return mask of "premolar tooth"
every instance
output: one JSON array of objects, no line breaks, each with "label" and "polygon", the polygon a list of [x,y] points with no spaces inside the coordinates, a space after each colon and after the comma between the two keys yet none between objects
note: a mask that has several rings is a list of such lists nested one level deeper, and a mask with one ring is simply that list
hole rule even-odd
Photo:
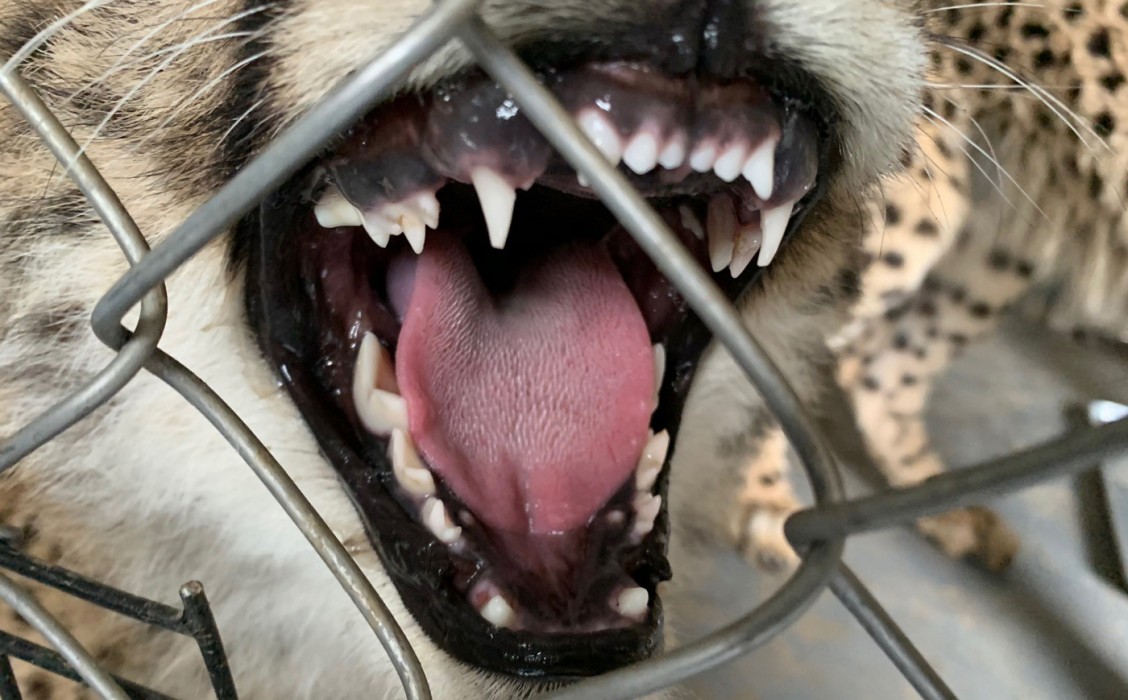
[{"label": "premolar tooth", "polygon": [[602,113],[594,109],[586,109],[579,115],[577,121],[580,128],[596,147],[613,166],[618,166],[623,154],[623,144],[616,128],[609,118]]},{"label": "premolar tooth", "polygon": [[652,489],[667,457],[670,441],[668,432],[663,430],[649,438],[645,446],[636,468],[636,491],[643,493],[649,493]]},{"label": "premolar tooth", "polygon": [[733,253],[735,230],[737,226],[737,219],[734,206],[730,197],[726,195],[717,195],[710,200],[707,213],[708,248],[712,270],[718,272],[728,267],[732,259]]},{"label": "premolar tooth", "polygon": [[679,168],[684,164],[687,154],[686,138],[680,134],[675,136],[665,145],[658,157],[658,163],[664,168],[670,170]]},{"label": "premolar tooth", "polygon": [[368,212],[364,216],[363,225],[365,230],[376,244],[382,248],[388,246],[391,236],[400,234],[403,230],[399,223],[387,217],[382,210],[372,212]]},{"label": "premolar tooth", "polygon": [[770,209],[761,210],[761,230],[762,240],[757,262],[760,267],[764,267],[770,264],[774,258],[782,242],[787,226],[792,214],[795,202],[787,202]]},{"label": "premolar tooth", "polygon": [[775,138],[769,138],[751,153],[744,165],[742,174],[751,184],[758,197],[764,201],[768,200],[772,195],[774,187],[774,152],[777,144]]},{"label": "premolar tooth", "polygon": [[424,221],[412,214],[404,214],[400,219],[400,223],[405,237],[408,241],[412,249],[417,255],[421,253],[423,249],[426,237],[426,225]]},{"label": "premolar tooth", "polygon": [[516,189],[499,174],[491,169],[481,166],[471,173],[471,180],[479,199],[486,222],[491,244],[494,249],[504,249],[508,237],[514,210],[516,195]]},{"label": "premolar tooth", "polygon": [[389,355],[373,334],[367,333],[362,340],[354,369],[352,390],[355,410],[362,424],[368,431],[381,436],[389,436],[396,428],[407,431],[407,412],[405,400],[399,395],[394,376],[394,369]]},{"label": "premolar tooth", "polygon": [[705,230],[702,224],[694,212],[686,205],[679,205],[679,211],[682,225],[692,233],[699,240],[705,240]]},{"label": "premolar tooth", "polygon": [[690,155],[690,165],[693,170],[700,173],[706,173],[712,170],[717,154],[716,146],[712,144],[699,145]]},{"label": "premolar tooth", "polygon": [[733,259],[729,269],[733,279],[741,275],[759,251],[762,243],[762,238],[759,224],[751,223],[740,227],[737,232],[734,246]]},{"label": "premolar tooth", "polygon": [[613,602],[614,609],[622,616],[636,620],[642,620],[646,615],[649,602],[649,593],[643,587],[631,587],[623,590],[616,596]]},{"label": "premolar tooth", "polygon": [[666,355],[664,346],[660,344],[653,345],[655,378],[655,399],[654,404],[656,408],[658,404],[658,396],[660,393],[665,372]]},{"label": "premolar tooth", "polygon": [[429,498],[422,507],[422,518],[429,531],[441,541],[447,544],[457,541],[461,536],[462,528],[455,525],[450,518],[442,501],[437,498]]},{"label": "premolar tooth", "polygon": [[652,134],[644,132],[636,135],[626,149],[623,155],[623,161],[631,170],[640,175],[650,172],[658,165],[658,145],[657,140]]},{"label": "premolar tooth", "polygon": [[364,215],[346,199],[336,186],[330,185],[316,205],[314,211],[316,219],[322,228],[352,227],[364,225]]},{"label": "premolar tooth", "polygon": [[632,528],[632,539],[637,542],[646,536],[653,528],[655,520],[660,510],[662,500],[661,496],[644,493],[638,493],[634,500],[635,519]]},{"label": "premolar tooth", "polygon": [[398,483],[411,494],[418,496],[429,496],[434,494],[436,489],[433,476],[423,463],[418,454],[407,432],[397,428],[393,430],[389,446],[389,452],[393,467],[393,472]]},{"label": "premolar tooth", "polygon": [[437,229],[440,217],[440,205],[434,192],[425,192],[418,195],[414,198],[414,203],[417,209],[421,212],[423,221],[428,228]]},{"label": "premolar tooth", "polygon": [[733,145],[721,153],[713,165],[713,170],[720,179],[726,182],[733,182],[741,173],[741,169],[744,164],[746,152],[745,147],[738,145]]},{"label": "premolar tooth", "polygon": [[488,621],[495,626],[501,628],[507,628],[512,626],[516,621],[516,613],[504,598],[499,595],[495,595],[490,598],[486,604],[479,609],[479,613]]}]

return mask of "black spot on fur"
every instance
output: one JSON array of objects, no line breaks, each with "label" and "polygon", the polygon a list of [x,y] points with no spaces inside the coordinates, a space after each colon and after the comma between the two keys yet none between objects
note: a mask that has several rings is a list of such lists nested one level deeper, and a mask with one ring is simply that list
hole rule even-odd
[{"label": "black spot on fur", "polygon": [[1103,180],[1095,171],[1089,174],[1089,193],[1092,198],[1097,199],[1100,197],[1103,190]]},{"label": "black spot on fur", "polygon": [[1068,22],[1075,22],[1084,12],[1082,5],[1078,3],[1072,3],[1063,9],[1063,18]]},{"label": "black spot on fur", "polygon": [[895,268],[899,268],[903,267],[905,261],[903,256],[901,253],[894,251],[885,252],[882,257],[883,262],[890,267]]},{"label": "black spot on fur", "polygon": [[918,384],[918,378],[911,374],[906,373],[902,376],[901,381],[902,386],[913,386]]},{"label": "black spot on fur", "polygon": [[897,225],[902,218],[899,210],[895,205],[887,204],[884,211],[884,215],[885,223],[889,225]]},{"label": "black spot on fur", "polygon": [[989,253],[987,261],[990,268],[1000,271],[1007,269],[1011,263],[1011,258],[1003,249],[994,249]]},{"label": "black spot on fur", "polygon": [[972,72],[973,68],[971,61],[966,58],[961,57],[956,59],[955,64],[958,73],[965,76],[970,74]]},{"label": "black spot on fur", "polygon": [[966,299],[967,293],[965,288],[961,287],[954,287],[950,292],[950,298],[953,303],[960,304]]},{"label": "black spot on fur", "polygon": [[1005,28],[1009,27],[1014,14],[1014,7],[1007,6],[999,13],[996,19],[996,26],[1000,28]]},{"label": "black spot on fur", "polygon": [[967,335],[959,333],[953,333],[948,336],[949,341],[955,346],[960,347],[966,346],[970,341],[970,339]]},{"label": "black spot on fur", "polygon": [[908,347],[909,343],[909,339],[907,334],[903,332],[898,332],[893,336],[892,344],[895,349],[902,350]]},{"label": "black spot on fur", "polygon": [[934,303],[929,300],[923,300],[917,305],[917,310],[920,315],[926,317],[934,317],[937,313],[937,309]]},{"label": "black spot on fur", "polygon": [[983,319],[988,317],[992,314],[992,310],[991,306],[984,302],[976,302],[970,305],[969,312],[973,317]]},{"label": "black spot on fur", "polygon": [[1003,46],[999,46],[994,49],[993,54],[994,58],[999,62],[1006,63],[1009,58],[1011,52],[1010,48]]},{"label": "black spot on fur", "polygon": [[1093,33],[1090,37],[1087,47],[1090,53],[1096,57],[1110,57],[1110,37],[1107,28],[1101,28]]},{"label": "black spot on fur", "polygon": [[1102,137],[1109,137],[1116,128],[1116,121],[1110,112],[1104,111],[1097,116],[1094,121],[1094,130],[1096,134]]},{"label": "black spot on fur", "polygon": [[930,219],[920,219],[913,230],[919,235],[926,237],[936,237],[939,233],[939,229],[936,223]]},{"label": "black spot on fur", "polygon": [[1035,54],[1033,61],[1035,68],[1045,68],[1053,65],[1056,58],[1055,54],[1050,49],[1044,49]]},{"label": "black spot on fur", "polygon": [[52,696],[52,690],[51,683],[46,673],[36,672],[29,675],[26,685],[26,696],[28,700],[51,700]]},{"label": "black spot on fur", "polygon": [[1120,71],[1114,71],[1109,74],[1101,78],[1100,81],[1104,88],[1110,92],[1115,92],[1125,81],[1125,77]]},{"label": "black spot on fur", "polygon": [[1044,25],[1033,22],[1028,22],[1021,25],[1020,32],[1023,37],[1029,39],[1046,39],[1049,35],[1049,31]]},{"label": "black spot on fur", "polygon": [[880,385],[877,379],[872,376],[868,375],[862,378],[861,384],[864,388],[870,391],[877,391],[880,389]]},{"label": "black spot on fur", "polygon": [[1034,265],[1028,261],[1019,261],[1016,266],[1016,271],[1019,276],[1024,278],[1028,278],[1032,276],[1034,272]]},{"label": "black spot on fur", "polygon": [[986,27],[982,22],[976,21],[968,31],[966,36],[969,43],[975,44],[979,42],[987,31]]}]

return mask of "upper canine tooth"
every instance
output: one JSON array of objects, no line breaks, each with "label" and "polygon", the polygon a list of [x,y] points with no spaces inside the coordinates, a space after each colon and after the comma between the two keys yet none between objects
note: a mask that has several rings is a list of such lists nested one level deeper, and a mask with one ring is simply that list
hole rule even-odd
[{"label": "upper canine tooth", "polygon": [[777,143],[776,138],[769,138],[752,152],[745,163],[742,172],[744,178],[748,180],[759,198],[765,201],[771,197],[774,187],[774,153]]},{"label": "upper canine tooth", "polygon": [[649,601],[649,593],[642,587],[631,587],[621,591],[613,600],[613,607],[620,615],[640,621],[646,614]]},{"label": "upper canine tooth", "polygon": [[636,468],[636,491],[645,493],[649,493],[654,485],[668,454],[670,440],[668,432],[664,430],[651,436],[645,446]]},{"label": "upper canine tooth", "polygon": [[781,245],[783,237],[792,214],[795,202],[787,202],[770,209],[761,210],[761,224],[762,240],[757,262],[760,267],[764,267],[771,263]]},{"label": "upper canine tooth", "polygon": [[658,157],[658,163],[664,168],[670,170],[680,168],[683,164],[687,155],[687,150],[686,139],[684,135],[678,134],[670,139],[661,151]]},{"label": "upper canine tooth", "polygon": [[488,621],[497,627],[502,628],[507,628],[512,626],[516,621],[516,613],[504,598],[500,595],[495,594],[488,600],[486,604],[479,609],[479,613]]},{"label": "upper canine tooth", "polygon": [[586,109],[577,116],[578,126],[610,163],[613,166],[617,166],[623,156],[623,144],[618,132],[611,120],[604,114],[596,109]]},{"label": "upper canine tooth", "polygon": [[740,227],[737,232],[734,248],[733,259],[729,269],[733,279],[741,275],[759,251],[762,241],[760,226],[756,223],[751,223]]},{"label": "upper canine tooth", "polygon": [[705,230],[697,216],[688,206],[683,204],[679,206],[679,210],[682,226],[689,230],[699,240],[705,240]]},{"label": "upper canine tooth", "polygon": [[347,200],[335,185],[330,185],[316,205],[314,209],[315,216],[320,226],[324,228],[350,227],[363,225],[364,221],[363,214]]},{"label": "upper canine tooth", "polygon": [[411,494],[418,496],[429,496],[434,494],[436,489],[433,476],[423,463],[418,454],[407,432],[397,428],[393,429],[389,447],[389,453],[393,467],[393,472],[398,483]]},{"label": "upper canine tooth", "polygon": [[398,394],[390,357],[373,334],[367,333],[361,342],[355,366],[352,386],[354,407],[362,424],[368,431],[381,436],[390,435],[394,429],[407,430],[407,409],[405,400]]},{"label": "upper canine tooth", "polygon": [[713,166],[714,173],[722,180],[726,182],[733,182],[741,173],[741,169],[744,164],[746,152],[745,146],[737,145],[732,145],[719,155]]},{"label": "upper canine tooth", "polygon": [[437,498],[428,498],[422,508],[422,518],[429,531],[441,541],[448,544],[455,542],[461,536],[462,528],[453,524],[442,501]]},{"label": "upper canine tooth", "polygon": [[479,199],[485,219],[491,245],[496,249],[503,249],[508,238],[515,205],[516,189],[511,185],[498,173],[487,167],[478,167],[471,174],[471,180]]},{"label": "upper canine tooth", "polygon": [[631,170],[640,175],[646,174],[655,168],[658,162],[658,145],[657,140],[652,134],[644,132],[636,135],[627,147],[623,155],[623,161]]},{"label": "upper canine tooth", "polygon": [[726,195],[717,195],[711,199],[708,205],[706,226],[708,233],[708,246],[712,271],[717,272],[728,267],[732,259],[735,231],[738,223],[733,203],[730,197]]},{"label": "upper canine tooth", "polygon": [[697,146],[692,152],[690,156],[690,165],[693,170],[700,173],[706,173],[712,170],[717,154],[717,149],[715,145],[707,143]]}]

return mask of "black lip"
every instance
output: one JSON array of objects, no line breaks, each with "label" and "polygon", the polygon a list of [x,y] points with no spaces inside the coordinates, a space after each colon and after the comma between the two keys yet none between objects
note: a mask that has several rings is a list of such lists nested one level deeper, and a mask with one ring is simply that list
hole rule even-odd
[{"label": "black lip", "polygon": [[[599,674],[651,657],[662,647],[663,612],[656,585],[672,576],[665,556],[669,535],[669,513],[664,506],[631,568],[634,579],[652,594],[648,619],[636,626],[596,633],[541,635],[494,628],[470,608],[464,597],[449,585],[452,561],[444,545],[436,541],[399,503],[391,491],[391,466],[384,455],[365,450],[355,436],[350,422],[312,375],[318,349],[313,294],[298,273],[300,247],[291,240],[306,204],[301,191],[312,169],[305,170],[272,195],[241,222],[236,238],[249,254],[246,293],[247,314],[266,358],[277,372],[359,511],[373,546],[410,613],[438,646],[463,661],[500,674],[547,681],[560,681]],[[674,455],[681,416],[698,361],[712,336],[691,312],[666,342],[668,369],[654,421],[668,430]],[[819,128],[819,177],[792,217],[784,243],[793,236],[807,214],[824,195],[832,173],[830,131]],[[763,271],[753,265],[739,280],[716,274],[713,278],[731,300],[757,283]],[[668,504],[668,459],[655,488]]]}]

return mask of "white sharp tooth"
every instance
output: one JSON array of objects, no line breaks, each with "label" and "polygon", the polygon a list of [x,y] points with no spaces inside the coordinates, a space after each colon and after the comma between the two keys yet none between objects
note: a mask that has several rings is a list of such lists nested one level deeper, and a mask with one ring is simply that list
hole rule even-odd
[{"label": "white sharp tooth", "polygon": [[649,602],[649,593],[642,587],[631,587],[623,590],[616,596],[613,602],[613,607],[621,616],[641,621],[646,615]]},{"label": "white sharp tooth", "polygon": [[707,213],[708,248],[712,270],[718,272],[728,267],[732,259],[735,231],[738,223],[733,203],[730,197],[726,195],[719,195],[712,198],[709,203]]},{"label": "white sharp tooth", "polygon": [[774,187],[774,152],[778,141],[774,137],[767,140],[753,151],[745,163],[742,172],[744,178],[748,180],[759,198],[765,201],[771,197]]},{"label": "white sharp tooth", "polygon": [[494,595],[488,601],[479,611],[482,617],[497,627],[502,628],[507,628],[512,626],[516,621],[516,613],[508,603],[499,595]]},{"label": "white sharp tooth", "polygon": [[578,126],[612,165],[617,166],[623,156],[623,145],[621,137],[611,120],[603,113],[594,109],[585,109],[577,118]]},{"label": "white sharp tooth", "polygon": [[458,540],[462,532],[462,528],[454,525],[448,514],[443,502],[437,498],[428,498],[423,505],[421,513],[423,521],[431,533],[442,542],[449,544]]},{"label": "white sharp tooth", "polygon": [[717,154],[717,149],[715,145],[711,144],[698,145],[690,155],[690,165],[693,170],[700,173],[706,173],[712,170]]},{"label": "white sharp tooth", "polygon": [[382,210],[379,212],[369,212],[365,214],[363,224],[365,230],[373,241],[380,247],[386,247],[390,240],[391,236],[402,234],[402,227],[397,223],[384,215]]},{"label": "white sharp tooth", "polygon": [[714,173],[722,180],[726,182],[733,182],[741,173],[741,169],[744,164],[746,153],[745,147],[738,145],[732,145],[720,154],[713,166]]},{"label": "white sharp tooth", "polygon": [[775,207],[761,211],[761,232],[762,240],[757,262],[760,267],[764,267],[770,264],[774,258],[782,242],[787,226],[792,214],[795,202],[787,202]]},{"label": "white sharp tooth", "polygon": [[403,229],[404,234],[412,249],[417,255],[421,253],[423,249],[426,237],[426,223],[417,216],[410,214],[405,214],[400,219],[400,223]]},{"label": "white sharp tooth", "polygon": [[393,472],[398,483],[410,493],[416,496],[429,496],[434,494],[436,489],[433,476],[423,463],[418,454],[407,432],[397,428],[393,430],[389,446],[389,453],[393,467]]},{"label": "white sharp tooth", "polygon": [[658,163],[664,168],[670,170],[679,168],[684,164],[687,154],[686,138],[682,135],[678,134],[671,139],[665,146],[658,157]]},{"label": "white sharp tooth", "polygon": [[634,500],[635,519],[632,528],[632,539],[637,542],[646,536],[653,528],[655,520],[660,510],[662,501],[661,496],[644,493],[638,493]]},{"label": "white sharp tooth", "polygon": [[660,393],[665,372],[666,358],[666,354],[664,346],[659,343],[653,346],[655,379],[655,395],[654,404],[656,409],[658,403],[658,396]]},{"label": "white sharp tooth", "polygon": [[362,394],[354,394],[354,401],[358,416],[363,426],[371,433],[382,436],[387,436],[395,429],[407,430],[408,425],[406,403],[402,397],[392,393],[378,389],[370,389],[366,396]]},{"label": "white sharp tooth", "polygon": [[369,333],[362,339],[355,366],[352,386],[354,406],[362,425],[371,433],[382,436],[390,435],[395,428],[407,431],[407,412],[405,400],[398,393],[391,358],[373,335]]},{"label": "white sharp tooth", "polygon": [[679,211],[682,225],[692,233],[699,240],[705,240],[705,230],[702,224],[694,212],[686,205],[679,205]]},{"label": "white sharp tooth", "polygon": [[755,257],[761,246],[762,238],[760,228],[756,222],[742,226],[738,229],[734,246],[733,259],[729,269],[733,279],[741,275]]},{"label": "white sharp tooth", "polygon": [[657,140],[652,134],[643,132],[636,135],[626,149],[623,155],[623,161],[631,170],[640,175],[650,172],[657,166],[658,158],[658,145]]},{"label": "white sharp tooth", "polygon": [[417,209],[423,213],[422,219],[427,228],[437,229],[440,217],[440,206],[435,193],[429,192],[425,192],[418,195],[414,198],[414,203]]},{"label": "white sharp tooth", "polygon": [[351,227],[363,225],[364,219],[363,214],[345,198],[337,187],[330,185],[316,205],[314,211],[318,224],[323,228]]},{"label": "white sharp tooth", "polygon": [[651,436],[644,448],[636,469],[636,491],[643,493],[649,493],[654,485],[668,454],[670,440],[668,432],[664,430]]},{"label": "white sharp tooth", "polygon": [[505,180],[501,175],[489,168],[479,166],[471,174],[471,180],[479,199],[486,222],[491,244],[495,249],[504,249],[507,240],[515,206],[516,189]]}]

